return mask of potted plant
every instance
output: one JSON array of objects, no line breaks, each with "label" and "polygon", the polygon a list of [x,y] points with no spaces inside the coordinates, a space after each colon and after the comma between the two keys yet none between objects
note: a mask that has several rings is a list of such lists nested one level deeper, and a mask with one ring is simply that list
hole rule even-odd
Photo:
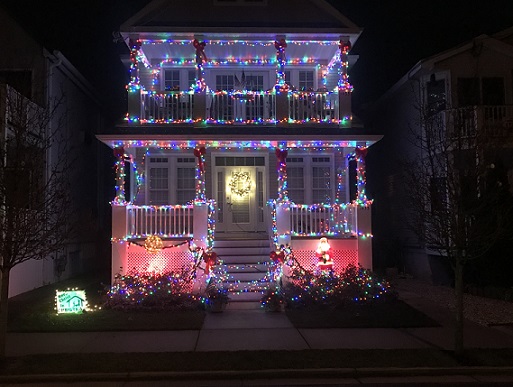
[{"label": "potted plant", "polygon": [[205,303],[207,310],[211,312],[218,313],[222,312],[226,307],[229,301],[228,291],[222,287],[219,287],[213,284],[209,283],[206,289],[205,296]]},{"label": "potted plant", "polygon": [[261,300],[261,304],[263,308],[267,311],[272,312],[278,312],[282,311],[283,306],[285,303],[285,297],[281,291],[273,288],[268,288],[263,294]]}]

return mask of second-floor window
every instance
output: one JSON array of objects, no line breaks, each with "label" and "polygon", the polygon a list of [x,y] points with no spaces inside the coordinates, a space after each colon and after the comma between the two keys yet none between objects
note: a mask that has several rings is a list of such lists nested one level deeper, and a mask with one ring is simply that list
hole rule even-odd
[{"label": "second-floor window", "polygon": [[165,71],[164,87],[166,91],[176,91],[180,90],[180,70],[169,69]]},{"label": "second-floor window", "polygon": [[459,107],[479,105],[503,105],[505,101],[504,79],[500,77],[484,77],[480,78],[458,78],[457,83],[458,101]]},{"label": "second-floor window", "polygon": [[298,86],[299,90],[304,91],[314,90],[314,72],[309,70],[310,71],[299,71],[299,79]]},{"label": "second-floor window", "polygon": [[234,81],[234,75],[216,75],[216,90],[227,90],[225,91],[233,90],[235,82]]},{"label": "second-floor window", "polygon": [[427,114],[430,115],[435,114],[441,111],[446,109],[446,97],[445,80],[443,79],[436,80],[433,74],[430,80],[426,83],[427,105]]}]

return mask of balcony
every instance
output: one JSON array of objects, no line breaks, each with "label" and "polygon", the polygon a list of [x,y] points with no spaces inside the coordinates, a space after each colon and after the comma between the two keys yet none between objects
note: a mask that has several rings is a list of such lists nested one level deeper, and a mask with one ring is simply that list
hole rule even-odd
[{"label": "balcony", "polygon": [[129,123],[134,124],[204,124],[217,125],[221,124],[254,125],[301,124],[318,124],[342,126],[350,126],[351,115],[350,108],[351,94],[332,92],[317,92],[287,91],[279,93],[272,91],[263,91],[259,92],[247,91],[234,92],[222,91],[201,93],[173,91],[156,93],[144,90],[137,90],[129,92]]},{"label": "balcony", "polygon": [[513,135],[513,105],[499,105],[495,106],[481,105],[462,108],[444,110],[434,117],[434,124],[437,125],[452,137],[468,137],[473,136],[477,133],[491,137],[505,137]]}]

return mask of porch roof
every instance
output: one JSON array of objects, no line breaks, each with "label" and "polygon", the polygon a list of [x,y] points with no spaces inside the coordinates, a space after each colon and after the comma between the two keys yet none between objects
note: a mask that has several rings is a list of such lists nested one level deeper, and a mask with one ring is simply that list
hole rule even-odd
[{"label": "porch roof", "polygon": [[254,134],[250,136],[246,134],[224,133],[187,133],[171,135],[167,134],[139,134],[135,133],[113,134],[103,134],[97,135],[98,139],[111,148],[122,146],[126,148],[140,147],[185,148],[194,148],[198,146],[204,146],[210,148],[273,148],[277,147],[298,148],[328,148],[361,147],[369,147],[381,139],[383,135],[367,134],[343,134],[342,133],[297,135],[292,136],[288,134]]}]

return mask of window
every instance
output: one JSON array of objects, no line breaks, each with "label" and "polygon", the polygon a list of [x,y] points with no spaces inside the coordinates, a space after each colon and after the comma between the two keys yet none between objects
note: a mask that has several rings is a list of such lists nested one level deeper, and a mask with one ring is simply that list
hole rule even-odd
[{"label": "window", "polygon": [[180,90],[180,71],[178,70],[165,70],[165,74],[164,85],[166,91],[176,91]]},{"label": "window", "polygon": [[150,204],[162,205],[169,204],[169,193],[168,174],[168,168],[160,167],[151,167],[149,175],[149,188],[150,192],[149,201]]},{"label": "window", "polygon": [[332,186],[332,172],[331,157],[295,156],[287,158],[287,178],[289,199],[298,204],[307,204],[330,203],[332,200],[333,191]]},{"label": "window", "polygon": [[250,75],[246,76],[246,90],[256,91],[260,91],[264,90],[264,79],[263,75]]},{"label": "window", "polygon": [[148,181],[148,203],[153,205],[186,204],[195,198],[195,187],[196,159],[193,157],[165,157],[159,156],[149,158]]},{"label": "window", "polygon": [[301,204],[305,203],[304,176],[304,170],[302,166],[301,167],[287,167],[287,173],[288,193],[290,200],[296,203]]},{"label": "window", "polygon": [[444,110],[445,110],[446,106],[446,101],[445,80],[443,79],[438,80],[437,81],[433,73],[430,80],[426,85],[427,99],[427,105],[428,115],[432,115]]},{"label": "window", "polygon": [[479,105],[479,80],[476,78],[458,78],[457,83],[458,101],[459,107]]},{"label": "window", "polygon": [[313,71],[299,71],[299,82],[298,84],[299,90],[303,91],[307,91],[315,89],[314,88],[314,76]]},{"label": "window", "polygon": [[216,75],[216,90],[224,90],[228,91],[230,90],[234,90],[234,75]]},{"label": "window", "polygon": [[196,70],[188,70],[188,83],[187,87],[189,90],[192,86],[193,89],[196,85]]},{"label": "window", "polygon": [[482,78],[482,105],[504,105],[505,101],[505,97],[504,84],[503,78],[499,77],[489,77],[485,78]]}]

